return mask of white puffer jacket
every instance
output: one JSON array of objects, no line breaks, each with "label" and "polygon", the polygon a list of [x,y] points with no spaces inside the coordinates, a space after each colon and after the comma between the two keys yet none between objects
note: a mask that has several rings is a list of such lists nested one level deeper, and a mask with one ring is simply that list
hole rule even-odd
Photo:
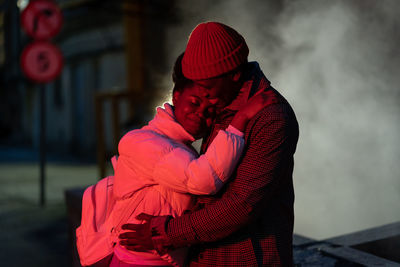
[{"label": "white puffer jacket", "polygon": [[[124,211],[129,202],[129,218],[125,223],[141,223],[134,218],[141,213],[145,213],[157,216],[167,215],[178,216],[192,207],[193,198],[191,194],[197,195],[214,194],[223,186],[234,170],[244,148],[243,134],[231,126],[226,131],[220,131],[204,155],[200,155],[189,145],[195,140],[175,119],[172,106],[164,103],[164,108],[158,107],[156,117],[142,128],[128,133],[122,138],[119,144],[119,156],[115,172],[114,193],[117,202],[114,208],[114,215],[118,214],[118,210]],[[166,263],[155,253],[145,253],[129,251],[116,244],[114,252],[119,259],[125,262],[146,265],[162,265]],[[174,258],[179,261],[183,260]],[[116,229],[118,233],[120,229]]]}]

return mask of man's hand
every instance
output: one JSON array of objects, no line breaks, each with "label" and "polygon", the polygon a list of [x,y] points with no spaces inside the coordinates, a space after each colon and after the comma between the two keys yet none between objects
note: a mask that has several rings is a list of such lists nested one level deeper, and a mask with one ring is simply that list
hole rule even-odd
[{"label": "man's hand", "polygon": [[155,217],[144,213],[137,215],[136,219],[146,221],[142,224],[125,224],[121,226],[122,230],[130,230],[119,235],[120,245],[124,246],[127,250],[138,251],[145,252],[143,251],[153,250],[154,248],[152,241],[152,236],[150,224],[150,220]]}]

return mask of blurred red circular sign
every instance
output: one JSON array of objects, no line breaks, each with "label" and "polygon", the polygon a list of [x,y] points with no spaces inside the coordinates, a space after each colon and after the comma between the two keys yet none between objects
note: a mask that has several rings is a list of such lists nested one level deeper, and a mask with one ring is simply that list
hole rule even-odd
[{"label": "blurred red circular sign", "polygon": [[26,46],[22,53],[21,58],[21,63],[22,69],[26,76],[32,80],[39,83],[45,83],[51,81],[57,77],[60,73],[62,69],[63,63],[63,59],[62,55],[60,51],[57,47],[50,43],[45,41],[36,41]]},{"label": "blurred red circular sign", "polygon": [[53,1],[47,0],[38,0],[34,1],[31,1],[24,10],[21,15],[21,22],[22,26],[25,30],[28,35],[36,39],[46,39],[50,38],[54,36],[60,31],[62,24],[62,20],[63,20],[61,11],[57,5]]}]

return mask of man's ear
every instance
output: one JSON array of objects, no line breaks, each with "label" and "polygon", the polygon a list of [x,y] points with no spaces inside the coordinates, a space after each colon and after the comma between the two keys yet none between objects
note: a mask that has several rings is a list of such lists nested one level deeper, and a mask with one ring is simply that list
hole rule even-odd
[{"label": "man's ear", "polygon": [[172,102],[174,106],[175,106],[180,96],[180,92],[176,91],[173,92]]}]

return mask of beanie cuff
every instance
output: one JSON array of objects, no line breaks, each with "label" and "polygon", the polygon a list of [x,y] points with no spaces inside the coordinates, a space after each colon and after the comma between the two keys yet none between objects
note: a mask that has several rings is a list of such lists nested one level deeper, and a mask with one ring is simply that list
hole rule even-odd
[{"label": "beanie cuff", "polygon": [[182,67],[183,75],[187,78],[193,80],[199,80],[213,78],[222,75],[231,71],[235,69],[247,61],[247,59],[249,52],[248,48],[245,42],[244,42],[233,51],[229,54],[218,60],[217,61],[202,65],[198,65],[188,64],[184,59],[182,62]]}]

